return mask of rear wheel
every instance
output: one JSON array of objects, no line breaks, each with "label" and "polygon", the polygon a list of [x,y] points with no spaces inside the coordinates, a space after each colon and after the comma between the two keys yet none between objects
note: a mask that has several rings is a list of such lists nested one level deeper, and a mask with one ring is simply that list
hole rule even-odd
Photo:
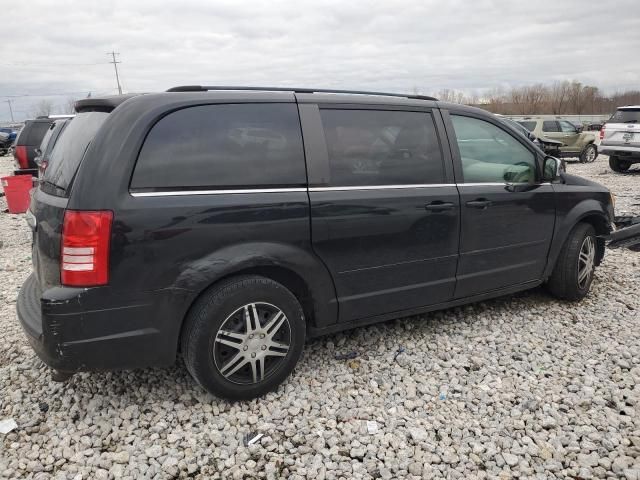
[{"label": "rear wheel", "polygon": [[609,165],[612,170],[619,173],[623,173],[629,170],[632,163],[626,160],[622,160],[616,156],[610,156],[609,161]]},{"label": "rear wheel", "polygon": [[590,144],[585,147],[580,156],[581,163],[591,163],[595,161],[598,155],[597,148],[594,144]]},{"label": "rear wheel", "polygon": [[210,289],[196,303],[187,317],[181,341],[183,355],[187,369],[198,383],[211,393],[231,400],[245,400],[255,398],[275,389],[293,370],[302,352],[305,336],[305,323],[302,308],[294,295],[282,285],[272,280],[257,276],[243,276],[230,279]]},{"label": "rear wheel", "polygon": [[548,291],[558,298],[573,301],[583,299],[588,293],[594,276],[596,253],[596,238],[595,231],[592,225],[585,223],[579,223],[573,229],[562,248],[551,276],[547,284]]}]

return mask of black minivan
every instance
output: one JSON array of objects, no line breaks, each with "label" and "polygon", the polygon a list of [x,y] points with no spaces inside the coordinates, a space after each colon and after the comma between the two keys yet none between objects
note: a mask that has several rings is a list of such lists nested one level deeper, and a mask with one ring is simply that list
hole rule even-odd
[{"label": "black minivan", "polygon": [[577,301],[586,295],[605,249],[601,236],[611,231],[614,199],[604,186],[560,171],[560,163],[494,116],[482,110],[416,96],[302,89],[222,87],[179,87],[164,93],[83,99],[55,145],[27,215],[33,230],[33,273],[20,290],[17,313],[35,351],[62,378],[81,370],[121,369],[172,364],[180,351],[191,374],[206,390],[229,399],[249,399],[276,388],[295,367],[306,338],[379,321],[495,297],[545,284],[556,297]]}]

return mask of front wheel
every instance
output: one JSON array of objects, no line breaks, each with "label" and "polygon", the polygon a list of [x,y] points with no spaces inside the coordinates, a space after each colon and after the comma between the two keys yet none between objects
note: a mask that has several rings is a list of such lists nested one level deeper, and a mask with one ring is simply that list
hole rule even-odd
[{"label": "front wheel", "polygon": [[612,170],[619,173],[623,173],[629,170],[630,166],[631,166],[631,162],[622,160],[617,156],[610,156],[609,161],[609,165]]},{"label": "front wheel", "polygon": [[580,156],[580,163],[591,163],[595,161],[598,155],[597,148],[594,144],[588,144],[582,152]]},{"label": "front wheel", "polygon": [[183,355],[187,369],[198,383],[214,395],[233,400],[246,400],[258,397],[276,388],[293,370],[302,352],[305,338],[305,323],[303,311],[296,297],[282,285],[270,279],[258,276],[242,276],[227,280],[205,292],[192,308],[186,320],[181,341]]},{"label": "front wheel", "polygon": [[594,277],[596,257],[596,237],[594,228],[588,223],[578,223],[569,235],[559,254],[556,264],[547,284],[547,287],[551,294],[561,299],[574,301],[583,299],[588,293]]}]

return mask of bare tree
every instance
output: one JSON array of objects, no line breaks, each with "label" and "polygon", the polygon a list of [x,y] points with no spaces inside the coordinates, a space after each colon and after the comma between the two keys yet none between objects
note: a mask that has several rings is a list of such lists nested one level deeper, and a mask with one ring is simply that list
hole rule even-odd
[{"label": "bare tree", "polygon": [[567,80],[562,82],[555,82],[551,87],[549,93],[549,106],[551,113],[556,114],[562,114],[566,108],[566,105],[568,101],[570,84]]},{"label": "bare tree", "polygon": [[75,104],[77,100],[71,97],[68,97],[66,101],[62,107],[63,111],[62,113],[65,114],[74,114],[75,112]]},{"label": "bare tree", "polygon": [[510,100],[514,107],[517,113],[524,114],[528,113],[527,112],[526,97],[525,88],[513,88],[510,93]]},{"label": "bare tree", "polygon": [[33,117],[43,116],[47,116],[52,114],[54,106],[52,101],[47,99],[43,99],[32,106],[31,112]]},{"label": "bare tree", "polygon": [[529,86],[523,87],[522,92],[524,99],[524,113],[531,114],[541,113],[540,108],[543,103],[548,97],[548,90],[542,83]]}]

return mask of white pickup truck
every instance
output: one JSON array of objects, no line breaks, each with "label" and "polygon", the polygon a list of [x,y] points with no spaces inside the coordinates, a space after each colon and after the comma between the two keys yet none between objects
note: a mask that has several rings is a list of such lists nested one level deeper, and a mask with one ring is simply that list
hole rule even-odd
[{"label": "white pickup truck", "polygon": [[602,129],[600,133],[601,144],[599,148],[599,152],[609,156],[609,163],[612,170],[622,173],[626,171],[635,163],[640,163],[640,105],[636,106],[629,106],[619,107],[613,115],[607,122]]}]

